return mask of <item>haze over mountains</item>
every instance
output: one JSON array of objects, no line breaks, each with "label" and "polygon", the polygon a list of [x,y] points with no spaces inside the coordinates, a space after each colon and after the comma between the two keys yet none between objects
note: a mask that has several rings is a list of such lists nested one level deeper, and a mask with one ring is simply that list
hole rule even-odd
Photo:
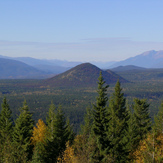
[{"label": "haze over mountains", "polygon": [[[71,62],[67,61],[55,60],[37,59],[29,57],[8,57],[0,55],[0,79],[16,79],[39,78],[37,79],[44,78],[49,78],[61,73],[65,72],[78,65],[83,64],[80,62]],[[163,50],[159,51],[151,50],[153,51],[148,51],[134,57],[129,58],[125,60],[118,62],[90,62],[93,64],[102,69],[111,69],[114,71],[122,71],[133,69],[142,70],[145,68],[163,68]]]},{"label": "haze over mountains", "polygon": [[131,65],[147,68],[163,68],[163,50],[159,51],[151,50],[153,51],[148,51],[134,57],[129,58],[125,60],[118,62],[110,66],[111,67],[113,68],[114,67],[122,66]]}]

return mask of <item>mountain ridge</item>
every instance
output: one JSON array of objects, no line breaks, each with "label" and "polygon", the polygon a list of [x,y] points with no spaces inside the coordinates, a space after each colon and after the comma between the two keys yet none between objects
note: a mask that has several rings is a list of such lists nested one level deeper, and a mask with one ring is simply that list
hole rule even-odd
[{"label": "mountain ridge", "polygon": [[36,78],[45,78],[42,76],[46,76],[47,74],[43,71],[41,71],[37,69],[22,62],[10,59],[2,58],[0,58],[0,79],[19,79]]},{"label": "mountain ridge", "polygon": [[124,66],[131,65],[147,68],[163,68],[163,50],[158,51],[152,50],[151,51],[147,51],[141,54],[134,56],[136,57],[131,57],[125,60],[121,61],[118,62],[110,66],[109,68],[112,68],[120,66]]},{"label": "mountain ridge", "polygon": [[55,76],[51,78],[45,80],[44,83],[46,85],[53,86],[66,87],[73,86],[86,87],[93,86],[97,86],[98,78],[101,70],[104,79],[107,84],[109,84],[116,83],[118,79],[123,83],[124,82],[129,82],[115,73],[111,71],[107,72],[108,71],[104,71],[94,65],[90,63],[84,63],[79,65],[61,74]]}]

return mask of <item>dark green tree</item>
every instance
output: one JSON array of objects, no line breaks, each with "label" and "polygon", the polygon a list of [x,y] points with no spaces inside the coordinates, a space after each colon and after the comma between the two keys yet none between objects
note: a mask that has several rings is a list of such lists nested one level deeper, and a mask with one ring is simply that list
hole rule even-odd
[{"label": "dark green tree", "polygon": [[93,139],[91,139],[92,130],[93,118],[93,109],[91,108],[87,108],[86,111],[86,113],[84,117],[84,122],[81,126],[81,130],[80,135],[79,134],[76,138],[76,140],[73,145],[76,155],[80,158],[81,162],[89,162],[91,154],[93,147],[93,143],[94,143]]},{"label": "dark green tree", "polygon": [[110,144],[109,143],[107,137],[108,124],[109,120],[108,119],[107,104],[108,100],[107,93],[107,89],[109,86],[105,84],[105,82],[102,76],[102,74],[100,71],[100,75],[98,79],[98,91],[97,89],[98,95],[96,99],[96,103],[97,104],[93,105],[93,118],[92,135],[92,139],[94,139],[96,146],[94,149],[94,151],[92,153],[92,161],[95,162],[102,162],[104,159],[106,155],[105,150],[106,152],[106,148],[108,148]]},{"label": "dark green tree", "polygon": [[139,144],[139,142],[145,138],[146,138],[147,134],[151,129],[151,120],[149,114],[149,104],[148,104],[146,99],[141,99],[141,100],[136,98],[135,100],[134,98],[133,111],[134,109],[133,118],[133,125],[132,123],[133,129],[132,134],[133,136],[131,142],[131,151],[136,150]]},{"label": "dark green tree", "polygon": [[11,111],[8,103],[7,102],[6,98],[4,98],[3,101],[2,106],[1,104],[2,109],[0,115],[0,159],[2,163],[6,158],[3,157],[7,155],[7,153],[10,154],[10,152],[11,152],[9,148],[10,148],[11,140],[13,125],[11,116],[12,112]]},{"label": "dark green tree", "polygon": [[153,129],[154,129],[157,134],[163,133],[163,101],[161,104],[161,108],[160,106],[158,114],[154,117],[154,121],[155,121]]},{"label": "dark green tree", "polygon": [[1,104],[2,109],[0,115],[0,137],[2,142],[4,142],[7,137],[12,135],[12,127],[13,127],[11,115],[12,113],[5,97],[3,100],[2,106]]},{"label": "dark green tree", "polygon": [[84,117],[84,124],[81,125],[81,134],[84,138],[88,140],[88,139],[91,134],[92,127],[93,121],[93,110],[89,108],[87,108],[86,111],[86,113]]},{"label": "dark green tree", "polygon": [[49,161],[48,160],[48,156],[46,146],[47,145],[42,142],[37,142],[34,148],[32,159],[32,161],[30,162],[35,163],[48,163]]},{"label": "dark green tree", "polygon": [[31,144],[31,140],[34,124],[34,122],[32,118],[32,114],[29,111],[28,105],[27,105],[26,101],[24,101],[23,106],[20,110],[20,114],[18,118],[16,119],[14,128],[13,133],[13,145],[16,146],[17,146],[17,150],[15,152],[15,160],[16,162],[20,162],[23,160],[18,160],[19,156],[26,155],[26,161],[31,159],[32,155],[32,151],[33,149]]},{"label": "dark green tree", "polygon": [[115,90],[109,102],[109,110],[110,116],[111,118],[109,123],[108,138],[109,139],[111,143],[111,147],[109,149],[108,147],[108,152],[114,162],[126,162],[128,157],[127,140],[128,125],[129,115],[128,111],[126,108],[126,100],[124,96],[124,93],[122,93],[122,89],[119,80],[118,80],[115,86]]},{"label": "dark green tree", "polygon": [[71,131],[70,130],[70,129],[66,123],[65,117],[63,112],[61,106],[60,106],[56,109],[53,103],[52,103],[49,109],[49,111],[47,119],[47,125],[49,133],[49,145],[48,149],[50,149],[50,151],[48,151],[49,155],[49,162],[56,162],[58,157],[62,157],[62,154],[63,152],[66,148],[66,142],[69,141]]},{"label": "dark green tree", "polygon": [[75,137],[75,134],[73,130],[73,126],[70,124],[70,120],[68,119],[67,118],[66,125],[66,138],[68,142],[69,140],[69,145],[72,145]]}]

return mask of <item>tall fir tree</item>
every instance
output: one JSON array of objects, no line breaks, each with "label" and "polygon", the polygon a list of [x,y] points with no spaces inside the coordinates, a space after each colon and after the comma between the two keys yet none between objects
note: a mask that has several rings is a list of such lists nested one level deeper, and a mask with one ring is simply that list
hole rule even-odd
[{"label": "tall fir tree", "polygon": [[12,112],[11,111],[8,103],[7,102],[6,97],[5,99],[4,97],[3,102],[1,105],[2,109],[0,115],[0,162],[5,162],[3,161],[9,158],[6,158],[7,152],[9,156],[11,153],[11,149],[10,151],[11,145],[10,147],[11,141],[11,140],[13,125],[11,116]]},{"label": "tall fir tree", "polygon": [[115,90],[112,96],[109,101],[109,110],[110,116],[111,118],[109,123],[108,138],[109,139],[111,143],[111,147],[109,149],[108,147],[108,152],[114,162],[126,162],[128,158],[127,140],[128,124],[129,116],[128,111],[126,108],[126,100],[124,96],[124,93],[122,93],[122,89],[119,80],[118,80],[115,86]]},{"label": "tall fir tree", "polygon": [[79,158],[81,162],[85,162],[85,163],[89,162],[90,158],[91,152],[94,146],[93,146],[92,142],[93,140],[91,139],[93,119],[93,109],[91,108],[87,108],[86,111],[86,113],[84,117],[84,122],[81,126],[81,130],[80,135],[77,135],[74,141],[73,147],[74,147],[77,158]]},{"label": "tall fir tree", "polygon": [[1,104],[2,109],[0,115],[0,135],[2,139],[2,137],[5,138],[1,141],[4,141],[6,138],[7,137],[12,135],[12,129],[13,125],[11,116],[12,112],[11,111],[8,103],[7,102],[6,98],[4,98],[3,101],[2,106]]},{"label": "tall fir tree", "polygon": [[97,91],[98,95],[96,99],[96,103],[97,104],[93,105],[93,118],[92,135],[92,139],[94,139],[96,146],[94,149],[94,151],[92,153],[92,161],[95,162],[103,162],[106,155],[106,148],[108,148],[110,144],[107,138],[108,122],[109,122],[108,118],[107,105],[108,100],[107,93],[107,89],[109,86],[105,84],[105,82],[102,76],[102,74],[100,71],[100,75],[98,79],[98,89]]},{"label": "tall fir tree", "polygon": [[155,130],[155,133],[159,134],[163,134],[163,103],[162,101],[161,106],[159,109],[158,114],[154,117],[154,121],[155,121],[153,129]]},{"label": "tall fir tree", "polygon": [[139,145],[140,141],[144,139],[145,137],[146,139],[147,134],[151,129],[151,120],[149,114],[149,104],[148,104],[146,99],[139,99],[135,98],[134,100],[133,109],[134,110],[133,117],[133,125],[132,123],[133,129],[132,134],[133,136],[131,142],[131,151],[132,151],[136,150]]},{"label": "tall fir tree", "polygon": [[23,160],[18,160],[19,156],[24,155],[26,155],[26,161],[31,159],[32,155],[32,151],[33,149],[31,143],[31,139],[33,130],[34,122],[32,118],[32,114],[29,111],[28,105],[27,105],[26,101],[24,101],[23,106],[20,110],[20,114],[18,118],[16,119],[14,128],[13,133],[13,145],[17,146],[17,151],[15,151],[15,160],[16,162],[20,162]]},{"label": "tall fir tree", "polygon": [[66,148],[66,142],[69,140],[70,136],[70,130],[69,130],[67,125],[66,122],[63,111],[62,110],[61,106],[60,106],[56,109],[53,103],[52,103],[49,109],[49,111],[47,119],[47,125],[49,133],[49,146],[48,148],[50,149],[49,154],[49,161],[52,162],[56,162],[58,157],[63,157],[61,156],[63,152]]},{"label": "tall fir tree", "polygon": [[93,121],[93,110],[89,108],[87,108],[86,111],[86,113],[84,117],[84,124],[81,125],[81,134],[87,141],[91,133]]}]

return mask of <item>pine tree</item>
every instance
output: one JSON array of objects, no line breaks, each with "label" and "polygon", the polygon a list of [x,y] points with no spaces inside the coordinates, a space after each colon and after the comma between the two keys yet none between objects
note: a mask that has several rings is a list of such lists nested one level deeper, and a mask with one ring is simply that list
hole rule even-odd
[{"label": "pine tree", "polygon": [[12,129],[13,125],[12,122],[11,113],[12,113],[5,97],[3,100],[2,106],[1,104],[2,109],[0,115],[0,136],[2,141],[4,142],[4,141],[9,135],[9,138],[12,134]]},{"label": "pine tree", "polygon": [[69,135],[68,131],[69,132],[67,127],[68,127],[65,120],[64,114],[63,114],[61,106],[58,107],[58,109],[56,109],[53,103],[52,103],[49,109],[49,111],[47,119],[47,123],[49,134],[49,146],[48,148],[50,149],[49,154],[49,158],[51,162],[56,162],[56,161],[59,156],[61,157],[62,154],[66,147],[66,142],[68,141]]},{"label": "pine tree", "polygon": [[146,138],[147,134],[151,129],[151,120],[149,114],[149,104],[148,104],[146,99],[142,99],[140,100],[136,98],[135,100],[134,98],[133,110],[134,108],[133,119],[133,138],[131,144],[132,142],[132,147],[131,145],[132,150],[136,150],[139,144],[139,142],[145,138]]},{"label": "pine tree", "polygon": [[154,125],[154,129],[157,134],[161,134],[162,133],[163,135],[163,101],[161,104],[161,108],[160,106],[158,114],[154,117],[155,124]]},{"label": "pine tree", "polygon": [[102,74],[100,71],[100,75],[98,79],[98,88],[97,93],[98,91],[98,95],[96,99],[96,105],[93,106],[93,124],[92,128],[93,132],[92,139],[96,140],[95,141],[96,147],[93,152],[92,155],[93,162],[102,162],[106,155],[107,154],[105,152],[107,147],[108,149],[109,143],[107,139],[108,121],[107,104],[108,100],[107,93],[107,88],[110,86],[106,85],[105,86],[105,82],[102,76]]},{"label": "pine tree", "polygon": [[81,162],[85,162],[85,163],[89,162],[91,153],[91,151],[93,151],[92,145],[91,134],[92,130],[93,116],[93,110],[89,108],[87,108],[86,111],[86,113],[84,117],[84,124],[81,125],[81,130],[80,135],[77,135],[74,141],[73,148],[74,146],[75,152],[75,153],[77,157]]},{"label": "pine tree", "polygon": [[112,97],[110,98],[109,105],[109,110],[110,116],[111,118],[109,123],[108,138],[110,140],[111,144],[111,148],[107,150],[109,151],[108,152],[112,158],[113,161],[116,162],[126,162],[128,158],[127,139],[128,126],[129,114],[128,110],[126,108],[126,99],[124,98],[124,94],[122,93],[122,89],[119,80],[118,80],[115,86],[115,90]]},{"label": "pine tree", "polygon": [[9,104],[8,105],[7,101],[5,97],[3,100],[2,106],[1,104],[2,109],[0,115],[0,162],[4,162],[4,158],[6,160],[10,158],[7,158],[7,153],[8,155],[9,156],[11,152],[10,147],[11,149],[10,143],[11,145],[11,139],[13,126],[12,122],[11,113],[12,113],[10,109]]},{"label": "pine tree", "polygon": [[26,155],[26,161],[30,159],[32,156],[32,150],[31,139],[33,130],[34,122],[32,118],[32,114],[29,111],[28,105],[27,105],[26,101],[24,101],[23,106],[20,110],[20,114],[18,118],[16,119],[13,134],[13,143],[16,147],[17,145],[17,151],[15,151],[15,160],[16,162],[20,162],[23,160],[18,160],[19,156],[24,155]]},{"label": "pine tree", "polygon": [[72,125],[71,126],[70,121],[71,120],[67,119],[66,124],[66,138],[69,143],[70,147],[72,145],[75,137],[75,133],[74,133]]},{"label": "pine tree", "polygon": [[93,113],[92,109],[88,108],[86,109],[86,113],[84,117],[84,124],[81,125],[81,135],[86,139],[88,139],[91,133],[93,121]]}]

